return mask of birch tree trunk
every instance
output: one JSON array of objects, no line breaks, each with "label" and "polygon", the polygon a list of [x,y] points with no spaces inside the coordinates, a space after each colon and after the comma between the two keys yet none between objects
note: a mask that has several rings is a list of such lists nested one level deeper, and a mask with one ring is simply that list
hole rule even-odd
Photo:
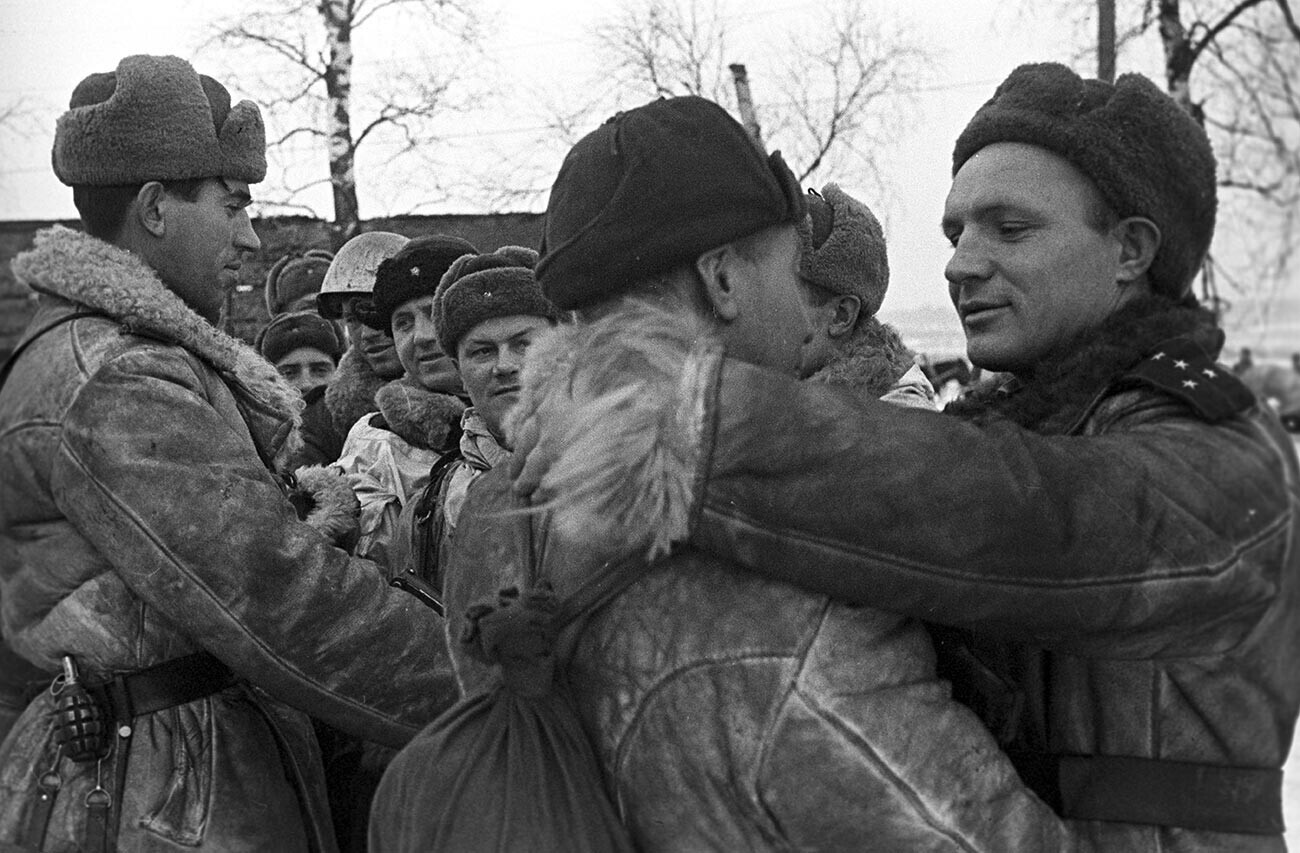
[{"label": "birch tree trunk", "polygon": [[332,246],[335,251],[359,232],[360,218],[354,165],[355,147],[351,124],[352,25],[353,13],[351,0],[320,0],[319,10],[326,27],[328,56],[324,77],[327,96],[327,146],[334,215],[330,228]]}]

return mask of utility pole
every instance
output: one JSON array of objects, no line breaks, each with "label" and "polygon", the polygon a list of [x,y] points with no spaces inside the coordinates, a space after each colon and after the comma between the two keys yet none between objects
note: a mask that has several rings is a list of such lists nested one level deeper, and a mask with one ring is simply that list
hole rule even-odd
[{"label": "utility pole", "polygon": [[729,68],[732,73],[736,92],[738,109],[742,120],[742,124],[756,144],[762,149],[761,131],[754,108],[745,65],[738,63],[729,64]]},{"label": "utility pole", "polygon": [[1116,57],[1115,0],[1097,0],[1098,18],[1098,39],[1097,46],[1098,68],[1098,78],[1109,83],[1114,83],[1116,71]]}]

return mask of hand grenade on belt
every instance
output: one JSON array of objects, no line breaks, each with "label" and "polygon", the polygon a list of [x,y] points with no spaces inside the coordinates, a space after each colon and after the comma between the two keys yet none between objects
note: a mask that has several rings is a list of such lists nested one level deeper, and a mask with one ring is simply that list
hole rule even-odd
[{"label": "hand grenade on belt", "polygon": [[110,746],[111,721],[105,708],[89,693],[82,682],[74,658],[65,655],[62,659],[63,673],[63,683],[59,688],[53,736],[64,756],[76,762],[90,762],[99,760],[108,753]]}]

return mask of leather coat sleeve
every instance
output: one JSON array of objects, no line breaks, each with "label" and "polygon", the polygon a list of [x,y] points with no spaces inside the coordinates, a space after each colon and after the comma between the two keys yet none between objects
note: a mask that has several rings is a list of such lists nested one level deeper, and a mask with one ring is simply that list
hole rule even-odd
[{"label": "leather coat sleeve", "polygon": [[456,694],[439,617],[403,592],[389,588],[373,564],[351,558],[297,518],[292,507],[265,466],[239,416],[213,403],[220,383],[173,348],[170,352],[135,350],[106,364],[84,387],[67,415],[51,482],[61,510],[105,557],[135,595],[246,679],[281,700],[345,731],[398,747],[454,700]]},{"label": "leather coat sleeve", "polygon": [[1088,654],[1144,657],[1221,651],[1242,640],[1277,593],[1296,521],[1295,467],[1257,419],[1241,416],[1214,426],[1178,413],[1113,425],[1111,435],[1043,437],[1010,424],[979,427],[950,416],[897,408],[825,385],[799,383],[746,364],[727,359],[718,393],[713,451],[691,543],[767,575],[835,596],[926,619]]}]

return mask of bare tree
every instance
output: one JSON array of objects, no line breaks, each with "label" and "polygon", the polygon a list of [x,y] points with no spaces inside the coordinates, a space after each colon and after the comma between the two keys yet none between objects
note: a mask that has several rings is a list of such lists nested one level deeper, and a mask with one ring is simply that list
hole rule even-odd
[{"label": "bare tree", "polygon": [[596,38],[609,66],[628,88],[647,91],[653,96],[698,95],[725,104],[729,102],[728,73],[726,66],[727,32],[724,13],[716,0],[650,0],[646,3],[625,2],[618,13],[595,29]]},{"label": "bare tree", "polygon": [[[833,161],[841,167],[852,160],[855,169],[865,166],[875,177],[871,149],[890,134],[908,111],[884,107],[914,91],[928,74],[930,59],[919,41],[901,29],[884,25],[878,15],[865,14],[861,0],[841,0],[827,4],[821,21],[793,36],[783,26],[780,48],[763,52],[791,57],[784,67],[760,69],[757,63],[745,63],[753,82],[754,102],[770,146],[782,150],[802,182]],[[597,28],[596,35],[608,64],[628,86],[651,96],[699,94],[731,108],[736,102],[727,66],[744,58],[733,56],[728,23],[734,19],[717,0],[653,0],[648,4],[625,3],[620,12]]]},{"label": "bare tree", "polygon": [[902,108],[929,75],[931,59],[919,40],[900,28],[888,25],[876,16],[864,14],[861,0],[850,0],[829,8],[824,30],[791,38],[788,64],[774,84],[781,97],[769,108],[772,145],[782,148],[802,183],[826,166],[830,157],[842,171],[851,159],[869,171],[878,183],[872,151],[884,146],[903,129],[902,124],[913,111]]},{"label": "bare tree", "polygon": [[[298,178],[299,170],[285,166],[280,179],[280,197],[270,203],[282,208],[304,208],[299,199],[303,191],[329,181],[334,211],[330,237],[336,249],[358,231],[361,218],[358,196],[357,155],[363,146],[388,151],[388,164],[437,139],[433,118],[461,107],[455,93],[466,83],[455,69],[467,64],[455,61],[439,62],[433,51],[473,50],[480,38],[475,15],[465,5],[447,0],[263,0],[253,10],[217,24],[212,41],[235,51],[249,51],[278,59],[274,72],[258,81],[270,97],[258,97],[268,116],[269,150],[296,154],[299,139],[320,142],[328,158],[328,178]],[[354,38],[362,29],[377,28],[382,21],[389,35],[386,52],[374,42],[371,69],[382,69],[363,90],[356,85]],[[415,56],[390,55],[394,47],[415,52]],[[420,172],[425,181],[434,182],[430,172]]]},{"label": "bare tree", "polygon": [[[1249,319],[1262,331],[1270,305],[1288,283],[1297,247],[1297,210],[1300,206],[1300,89],[1295,70],[1300,67],[1300,27],[1288,0],[1243,0],[1201,5],[1187,24],[1181,0],[1146,0],[1145,24],[1154,18],[1164,49],[1166,83],[1172,96],[1206,126],[1215,145],[1226,217],[1236,236],[1251,245],[1241,256],[1242,267],[1234,270],[1216,260],[1203,280],[1203,296],[1213,304],[1221,301],[1213,271],[1225,276],[1229,288],[1242,296],[1257,316]],[[1200,82],[1193,90],[1193,73]]]}]

